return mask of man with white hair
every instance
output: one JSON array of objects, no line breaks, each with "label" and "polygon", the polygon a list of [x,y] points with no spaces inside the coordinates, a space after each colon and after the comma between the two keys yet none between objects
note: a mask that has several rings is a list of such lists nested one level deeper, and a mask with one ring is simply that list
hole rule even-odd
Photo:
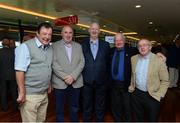
[{"label": "man with white hair", "polygon": [[156,55],[151,52],[151,50],[152,46],[149,40],[146,39],[142,39],[138,42],[138,46],[139,54],[132,57],[131,60],[132,67],[131,84],[129,87],[129,92],[133,93],[131,94],[132,99],[132,107],[134,114],[135,121],[144,121],[144,111],[146,112],[147,116],[147,121],[158,121],[158,118],[160,110],[160,102],[162,98],[164,98],[165,95],[167,91],[167,89],[169,85],[169,77],[166,64]]}]

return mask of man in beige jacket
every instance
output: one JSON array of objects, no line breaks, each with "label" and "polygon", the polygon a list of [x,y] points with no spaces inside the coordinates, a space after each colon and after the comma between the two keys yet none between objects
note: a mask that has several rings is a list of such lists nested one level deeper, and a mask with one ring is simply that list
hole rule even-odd
[{"label": "man in beige jacket", "polygon": [[165,96],[167,89],[169,85],[169,77],[166,65],[158,56],[152,53],[151,50],[152,47],[150,42],[146,39],[141,39],[138,43],[138,49],[140,54],[136,55],[131,58],[132,70],[131,83],[129,87],[129,92],[133,93],[132,94],[132,107],[134,112],[135,121],[144,121],[144,117],[143,115],[145,111],[147,115],[147,121],[157,121],[158,119],[160,108],[160,103],[161,99]]}]

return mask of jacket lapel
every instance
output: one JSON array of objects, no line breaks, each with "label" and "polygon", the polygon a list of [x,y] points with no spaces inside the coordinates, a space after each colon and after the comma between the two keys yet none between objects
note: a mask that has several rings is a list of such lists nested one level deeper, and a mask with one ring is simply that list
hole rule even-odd
[{"label": "jacket lapel", "polygon": [[153,78],[150,78],[151,72],[152,74],[152,69],[154,65],[153,64],[153,58],[154,56],[151,52],[150,55],[149,63],[148,68],[147,79],[148,85],[150,81],[149,80]]},{"label": "jacket lapel", "polygon": [[[60,49],[62,52],[59,53],[62,53],[62,55],[64,55],[64,58],[66,58],[66,61],[68,61],[69,64],[70,62],[68,58],[68,56],[66,51],[66,49],[65,50],[64,41],[62,40],[60,41],[60,45],[61,47],[60,48],[62,48]],[[61,49],[62,49],[62,50]]]},{"label": "jacket lapel", "polygon": [[98,41],[99,45],[98,44],[98,49],[96,57],[95,61],[96,60],[97,60],[98,57],[99,59],[99,56],[101,53],[102,48],[101,41]]},{"label": "jacket lapel", "polygon": [[75,44],[73,40],[72,42],[72,49],[71,60],[71,64],[73,62],[74,58],[76,58],[75,54],[77,53],[75,50]]},{"label": "jacket lapel", "polygon": [[90,39],[86,42],[87,44],[87,48],[90,56],[94,61],[93,55],[91,51],[90,40]]}]

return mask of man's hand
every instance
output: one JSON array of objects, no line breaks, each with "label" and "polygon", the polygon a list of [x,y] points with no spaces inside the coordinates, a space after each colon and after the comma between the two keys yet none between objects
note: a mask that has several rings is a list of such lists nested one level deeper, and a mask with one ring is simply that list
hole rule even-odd
[{"label": "man's hand", "polygon": [[74,82],[74,78],[70,75],[66,75],[68,76],[65,76],[64,80],[66,84],[70,85]]},{"label": "man's hand", "polygon": [[128,92],[131,93],[135,90],[132,86],[129,86],[128,88]]},{"label": "man's hand", "polygon": [[19,93],[17,100],[17,101],[21,106],[26,100],[25,93]]},{"label": "man's hand", "polygon": [[166,62],[166,58],[163,54],[158,52],[156,55],[164,62]]},{"label": "man's hand", "polygon": [[51,93],[53,89],[51,83],[48,88],[48,94],[50,94]]}]

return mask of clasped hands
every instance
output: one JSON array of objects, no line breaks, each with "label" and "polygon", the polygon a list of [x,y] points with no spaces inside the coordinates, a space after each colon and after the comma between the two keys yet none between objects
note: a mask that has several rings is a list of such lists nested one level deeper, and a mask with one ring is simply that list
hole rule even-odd
[{"label": "clasped hands", "polygon": [[71,85],[74,81],[74,77],[73,79],[72,75],[68,75],[64,77],[64,81],[67,85]]}]

